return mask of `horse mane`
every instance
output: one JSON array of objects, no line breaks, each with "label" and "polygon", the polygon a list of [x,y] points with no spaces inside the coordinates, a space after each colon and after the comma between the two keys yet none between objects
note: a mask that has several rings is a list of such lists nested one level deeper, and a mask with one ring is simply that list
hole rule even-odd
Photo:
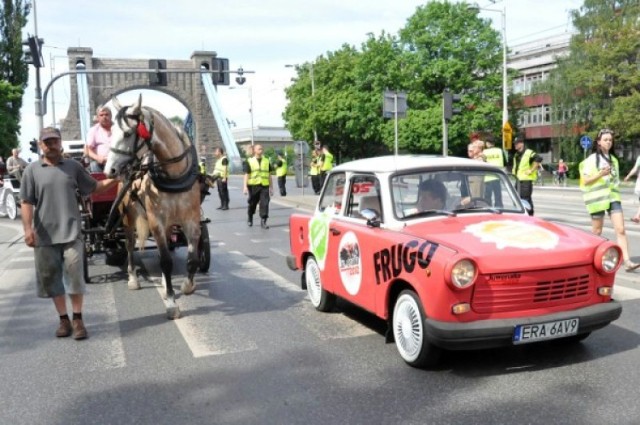
[{"label": "horse mane", "polygon": [[163,114],[157,110],[151,107],[147,106],[143,106],[142,109],[152,114],[153,115],[154,125],[159,118],[167,128],[173,129],[176,133],[178,137],[185,145],[185,146],[189,147],[193,144],[190,139],[187,135],[182,128],[175,123],[171,121]]}]

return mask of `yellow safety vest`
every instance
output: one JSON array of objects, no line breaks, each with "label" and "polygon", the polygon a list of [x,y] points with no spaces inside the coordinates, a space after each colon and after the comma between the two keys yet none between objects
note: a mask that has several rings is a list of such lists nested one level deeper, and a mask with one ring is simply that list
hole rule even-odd
[{"label": "yellow safety vest", "polygon": [[287,172],[287,163],[286,159],[281,159],[282,165],[276,168],[276,176],[280,177],[285,176],[286,176]]},{"label": "yellow safety vest", "polygon": [[518,168],[516,170],[516,162],[514,158],[514,161],[512,173],[515,174],[517,179],[521,181],[533,181],[537,180],[538,168],[536,167],[528,176],[525,172],[531,170],[531,157],[535,155],[535,152],[527,148],[522,155],[521,159],[518,164]]},{"label": "yellow safety vest", "polygon": [[[483,153],[485,157],[487,163],[491,164],[503,169],[505,164],[505,159],[504,154],[502,149],[497,147],[492,148],[484,149]],[[492,181],[498,178],[494,175],[488,175],[485,177],[485,181]]]},{"label": "yellow safety vest", "polygon": [[598,173],[599,169],[597,163],[597,155],[595,152],[579,164],[580,180],[580,187],[583,192],[583,197],[587,210],[591,214],[608,210],[611,203],[616,201],[621,202],[621,197],[619,189],[619,165],[617,159],[613,156],[611,156],[612,173],[608,176],[603,176],[588,185],[584,184],[584,176],[592,176]]},{"label": "yellow safety vest", "polygon": [[264,186],[269,186],[269,181],[270,163],[267,157],[262,157],[259,163],[258,159],[254,157],[248,159],[248,163],[250,171],[249,178],[247,184],[253,186],[261,185]]},{"label": "yellow safety vest", "polygon": [[320,173],[318,162],[319,162],[319,157],[316,157],[311,159],[310,166],[309,175],[314,176],[319,175]]},{"label": "yellow safety vest", "polygon": [[228,161],[226,166],[223,164],[223,160],[225,160],[228,158],[225,156],[223,156],[217,160],[214,167],[214,175],[218,175],[219,177],[223,179],[227,179],[229,176],[229,172]]},{"label": "yellow safety vest", "polygon": [[205,163],[200,162],[202,163],[199,164],[199,168],[200,174],[206,175],[206,167]]},{"label": "yellow safety vest", "polygon": [[321,167],[321,171],[330,171],[333,167],[333,160],[334,158],[332,154],[328,152],[324,154],[324,160]]}]

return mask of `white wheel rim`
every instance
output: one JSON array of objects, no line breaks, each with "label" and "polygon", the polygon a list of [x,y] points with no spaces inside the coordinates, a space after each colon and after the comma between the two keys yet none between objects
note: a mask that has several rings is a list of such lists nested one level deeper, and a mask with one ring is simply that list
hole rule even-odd
[{"label": "white wheel rim", "polygon": [[415,361],[421,352],[424,336],[423,323],[417,303],[411,296],[405,294],[398,299],[395,306],[393,320],[393,330],[397,348],[402,358],[407,361]]},{"label": "white wheel rim", "polygon": [[315,260],[311,259],[307,261],[305,273],[305,277],[307,288],[308,295],[311,302],[314,307],[318,307],[320,303],[322,290],[322,286],[320,276],[320,271],[318,266]]},{"label": "white wheel rim", "polygon": [[8,194],[6,198],[6,206],[7,214],[10,219],[14,219],[17,215],[17,209],[15,199],[12,194]]}]

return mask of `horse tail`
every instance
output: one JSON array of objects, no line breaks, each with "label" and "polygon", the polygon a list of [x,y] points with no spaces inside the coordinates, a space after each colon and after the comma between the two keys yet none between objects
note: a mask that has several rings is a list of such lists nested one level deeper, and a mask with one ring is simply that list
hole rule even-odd
[{"label": "horse tail", "polygon": [[146,218],[140,214],[137,214],[135,221],[135,226],[137,237],[138,247],[140,251],[144,250],[145,242],[149,236],[150,231],[149,228],[149,224]]}]

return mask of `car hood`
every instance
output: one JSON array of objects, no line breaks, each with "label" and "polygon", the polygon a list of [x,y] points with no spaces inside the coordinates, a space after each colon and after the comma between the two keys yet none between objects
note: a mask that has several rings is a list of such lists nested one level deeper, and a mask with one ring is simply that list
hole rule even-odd
[{"label": "car hood", "polygon": [[482,273],[497,273],[518,270],[534,270],[581,265],[592,263],[595,249],[604,239],[578,229],[560,225],[523,215],[460,214],[454,217],[445,217],[419,222],[406,226],[403,231],[408,234],[431,241],[450,248],[476,261]]}]

